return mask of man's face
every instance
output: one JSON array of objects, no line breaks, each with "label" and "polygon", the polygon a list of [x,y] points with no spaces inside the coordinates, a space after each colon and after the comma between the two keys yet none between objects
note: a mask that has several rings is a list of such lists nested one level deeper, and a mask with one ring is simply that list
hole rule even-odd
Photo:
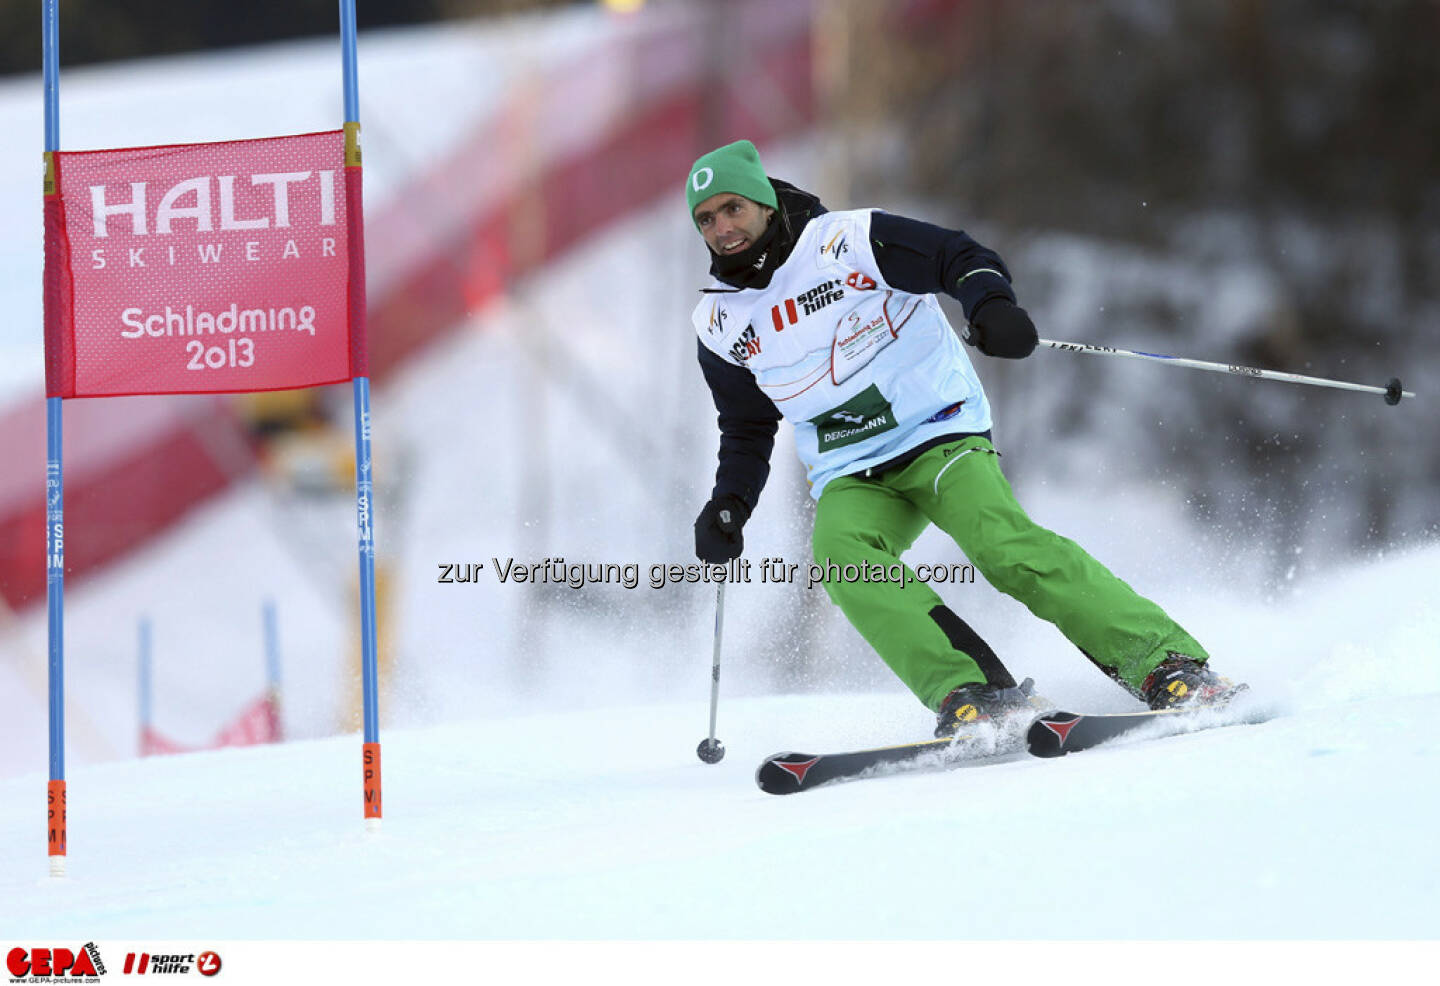
[{"label": "man's face", "polygon": [[774,210],[735,193],[723,192],[705,199],[697,205],[694,212],[694,218],[704,239],[712,251],[719,255],[733,254],[744,250],[755,243],[764,232]]}]

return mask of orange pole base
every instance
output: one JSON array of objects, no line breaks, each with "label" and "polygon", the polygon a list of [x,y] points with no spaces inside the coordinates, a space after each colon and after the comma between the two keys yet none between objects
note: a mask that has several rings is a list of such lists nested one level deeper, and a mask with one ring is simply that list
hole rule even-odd
[{"label": "orange pole base", "polygon": [[52,858],[51,871],[55,872],[57,860],[63,871],[63,863],[67,847],[66,780],[49,780],[48,784],[47,799],[48,855]]},{"label": "orange pole base", "polygon": [[363,743],[363,755],[364,815],[365,819],[380,819],[382,815],[381,764],[380,743]]}]

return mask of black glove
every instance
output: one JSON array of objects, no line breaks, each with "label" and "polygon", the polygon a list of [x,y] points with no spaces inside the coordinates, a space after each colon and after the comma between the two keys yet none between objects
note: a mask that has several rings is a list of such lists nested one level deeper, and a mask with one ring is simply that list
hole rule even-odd
[{"label": "black glove", "polygon": [[1003,298],[991,298],[980,305],[971,316],[966,340],[988,356],[1015,359],[1023,358],[1031,354],[1038,344],[1038,333],[1032,321],[1024,309]]},{"label": "black glove", "polygon": [[694,524],[696,556],[706,564],[723,564],[740,556],[744,546],[742,531],[743,526],[750,516],[750,508],[738,497],[732,494],[723,494],[710,500],[701,511]]}]

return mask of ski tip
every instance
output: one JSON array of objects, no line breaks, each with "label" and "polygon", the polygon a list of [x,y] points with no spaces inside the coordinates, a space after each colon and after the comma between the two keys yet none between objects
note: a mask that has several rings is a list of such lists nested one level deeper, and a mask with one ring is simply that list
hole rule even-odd
[{"label": "ski tip", "polygon": [[1066,752],[1065,742],[1074,726],[1082,718],[1078,714],[1061,711],[1055,711],[1038,717],[1028,729],[1026,739],[1028,752],[1035,757],[1047,758],[1063,756]]},{"label": "ski tip", "polygon": [[766,793],[778,795],[795,793],[805,789],[805,780],[811,769],[822,759],[820,755],[794,752],[780,752],[767,757],[756,770],[756,785]]}]

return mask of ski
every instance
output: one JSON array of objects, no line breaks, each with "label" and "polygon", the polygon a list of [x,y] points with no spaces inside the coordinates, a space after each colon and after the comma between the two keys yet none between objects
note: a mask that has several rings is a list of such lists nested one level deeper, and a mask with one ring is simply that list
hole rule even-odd
[{"label": "ski", "polygon": [[1148,710],[1114,714],[1083,714],[1057,710],[1036,716],[1017,738],[1008,728],[1004,739],[989,731],[956,741],[949,738],[830,754],[780,752],[764,759],[755,773],[756,783],[766,794],[785,795],[806,791],[825,784],[911,771],[945,770],[1010,762],[1026,757],[1053,758],[1091,748],[1147,726],[1156,726],[1157,737],[1235,725],[1261,723],[1275,716],[1275,710],[1256,704],[1231,705],[1230,700],[1247,689],[1241,684],[1217,702],[1197,709]]},{"label": "ski", "polygon": [[1064,711],[1058,711],[1039,717],[1030,727],[1027,734],[1027,749],[1031,755],[1043,758],[1057,757],[1090,748],[1162,719],[1183,716],[1179,711],[1165,710],[1115,714],[1080,714]]},{"label": "ski", "polygon": [[1009,761],[1023,755],[1023,747],[1017,742],[1004,749],[995,749],[993,742],[978,749],[945,738],[900,745],[830,754],[783,752],[774,754],[762,761],[756,772],[756,782],[762,791],[776,795],[792,794],[812,789],[823,784],[877,775],[920,770],[947,770]]},{"label": "ski", "polygon": [[1243,723],[1255,723],[1267,720],[1271,715],[1262,708],[1244,708],[1237,715],[1228,702],[1246,688],[1242,684],[1225,695],[1221,701],[1194,709],[1151,710],[1113,714],[1082,714],[1065,711],[1054,711],[1038,717],[1027,730],[1026,747],[1031,755],[1043,758],[1057,757],[1091,748],[1147,726],[1156,725],[1159,732],[1165,736]]},{"label": "ski", "polygon": [[1091,748],[1151,725],[1156,727],[1154,738],[1234,725],[1261,723],[1273,717],[1278,710],[1253,702],[1232,702],[1249,688],[1241,683],[1201,707],[1104,714],[1084,714],[1058,710],[1046,712],[1017,726],[1008,724],[998,736],[994,730],[982,728],[970,735],[831,754],[780,752],[767,757],[756,770],[756,784],[766,793],[778,795],[793,794],[833,782],[919,770],[945,770],[1009,762],[1029,756],[1052,758]]}]

